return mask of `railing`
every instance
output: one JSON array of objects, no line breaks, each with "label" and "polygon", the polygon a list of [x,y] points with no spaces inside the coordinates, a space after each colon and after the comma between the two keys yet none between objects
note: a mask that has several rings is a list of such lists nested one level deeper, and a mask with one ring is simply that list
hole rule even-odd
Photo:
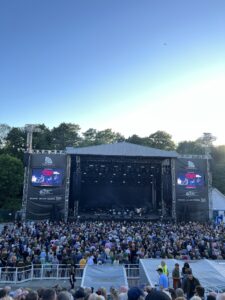
[{"label": "railing", "polygon": [[[70,265],[56,264],[33,264],[28,266],[22,267],[0,267],[0,283],[15,284],[22,283],[27,281],[36,280],[64,280],[69,279],[70,271]],[[125,264],[124,267],[125,268],[129,287],[136,286],[140,285],[139,268],[138,264]],[[221,286],[211,287],[207,286],[209,287],[205,287],[205,293],[207,294],[213,291],[218,293],[225,292],[225,286]],[[76,282],[80,282],[82,278],[84,268],[82,268],[78,265],[76,265],[75,274]]]},{"label": "railing", "polygon": [[206,287],[205,288],[205,294],[207,295],[212,292],[219,293],[224,293],[225,291],[225,286],[208,287],[210,286]]},{"label": "railing", "polygon": [[128,283],[129,287],[135,286],[139,286],[139,265],[135,264],[126,264],[128,265],[124,265],[126,272]]},{"label": "railing", "polygon": [[[9,266],[0,268],[0,279],[1,283],[11,283],[15,284],[24,282],[32,280],[41,280],[46,279],[44,280],[53,279],[53,280],[60,279],[64,280],[69,279],[70,273],[70,265],[56,264],[33,264],[28,266],[22,267],[13,267]],[[138,265],[126,264],[128,265],[124,265],[126,272],[129,285],[133,286],[138,283],[139,279],[139,269]],[[83,271],[84,269],[77,265],[76,264],[75,273],[75,277],[78,281],[82,279]]]},{"label": "railing", "polygon": [[[68,279],[69,277],[70,269],[70,265],[54,264],[33,264],[28,266],[22,267],[4,267],[0,268],[0,281],[3,283],[14,283],[23,282],[31,280],[54,279]],[[81,279],[83,274],[83,270],[78,264],[76,267],[76,272],[75,276],[77,279]]]}]

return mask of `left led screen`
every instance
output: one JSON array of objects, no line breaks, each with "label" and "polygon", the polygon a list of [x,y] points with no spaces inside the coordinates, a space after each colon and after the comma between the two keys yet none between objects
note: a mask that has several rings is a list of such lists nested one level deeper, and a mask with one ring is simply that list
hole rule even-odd
[{"label": "left led screen", "polygon": [[45,186],[54,187],[61,186],[63,181],[63,171],[62,169],[54,168],[44,168],[40,169],[32,169],[32,173],[31,182],[33,186]]}]

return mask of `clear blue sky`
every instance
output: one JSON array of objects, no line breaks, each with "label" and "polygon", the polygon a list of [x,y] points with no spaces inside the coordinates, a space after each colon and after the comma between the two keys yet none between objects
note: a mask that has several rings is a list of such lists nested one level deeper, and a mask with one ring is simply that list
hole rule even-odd
[{"label": "clear blue sky", "polygon": [[99,130],[110,128],[127,136],[135,133],[141,136],[146,136],[158,130],[164,130],[171,134],[175,141],[195,139],[205,132],[210,132],[217,136],[219,144],[225,144],[224,127],[225,95],[225,0],[62,0],[0,0],[0,123],[6,123],[11,126],[22,126],[28,123],[42,123],[51,128],[63,122],[71,122],[79,124],[84,131],[91,127]]}]

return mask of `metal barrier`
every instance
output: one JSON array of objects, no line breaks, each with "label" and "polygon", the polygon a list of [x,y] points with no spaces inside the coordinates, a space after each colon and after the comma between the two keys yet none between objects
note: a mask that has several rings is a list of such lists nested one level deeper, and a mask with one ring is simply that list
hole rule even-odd
[{"label": "metal barrier", "polygon": [[[0,279],[1,283],[15,283],[28,281],[32,280],[53,279],[67,279],[69,278],[70,270],[70,265],[52,264],[39,264],[37,265],[33,264],[28,266],[22,267],[1,267],[0,270]],[[76,273],[75,275],[76,279],[81,279],[83,274],[83,270],[78,264],[76,267]]]},{"label": "metal barrier", "polygon": [[[9,266],[0,268],[0,282],[4,284],[15,284],[22,283],[27,281],[36,280],[43,280],[54,279],[52,280],[63,279],[61,280],[69,279],[71,265],[53,264],[33,264],[28,266],[22,267],[13,267]],[[129,287],[135,286],[139,286],[141,284],[140,280],[139,267],[137,264],[133,265],[134,264],[125,264],[124,267],[125,268]],[[224,286],[219,286],[215,287],[205,287],[205,295],[213,291],[219,293],[224,292],[225,290]],[[80,282],[82,278],[84,268],[81,268],[80,265],[76,265],[75,274],[76,282]]]},{"label": "metal barrier", "polygon": [[[70,273],[70,265],[55,264],[51,264],[33,264],[28,266],[22,267],[0,267],[0,279],[1,283],[20,283],[32,280],[41,280],[46,279],[44,280],[53,279],[53,280],[60,279],[69,279]],[[124,266],[126,270],[127,278],[130,285],[131,282],[131,286],[138,284],[139,278],[139,269],[138,265],[134,265],[126,264]],[[83,275],[84,268],[81,268],[80,265],[76,265],[75,272],[75,276],[76,280],[81,280]]]}]

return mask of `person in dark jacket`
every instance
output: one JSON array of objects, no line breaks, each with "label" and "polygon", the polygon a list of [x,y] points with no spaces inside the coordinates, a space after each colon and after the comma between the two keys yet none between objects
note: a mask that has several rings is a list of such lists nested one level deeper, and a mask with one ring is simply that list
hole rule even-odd
[{"label": "person in dark jacket", "polygon": [[172,272],[173,284],[173,288],[175,289],[180,288],[181,285],[180,276],[179,264],[177,263],[176,263],[174,268]]},{"label": "person in dark jacket", "polygon": [[76,280],[75,276],[76,274],[76,265],[74,264],[72,264],[70,268],[69,279],[71,287],[71,289],[74,289]]},{"label": "person in dark jacket", "polygon": [[184,280],[182,288],[183,288],[184,292],[187,296],[187,298],[188,300],[193,296],[194,296],[196,288],[196,286],[200,286],[200,284],[199,280],[195,277],[193,275],[191,270],[190,269],[187,273],[187,278]]}]

